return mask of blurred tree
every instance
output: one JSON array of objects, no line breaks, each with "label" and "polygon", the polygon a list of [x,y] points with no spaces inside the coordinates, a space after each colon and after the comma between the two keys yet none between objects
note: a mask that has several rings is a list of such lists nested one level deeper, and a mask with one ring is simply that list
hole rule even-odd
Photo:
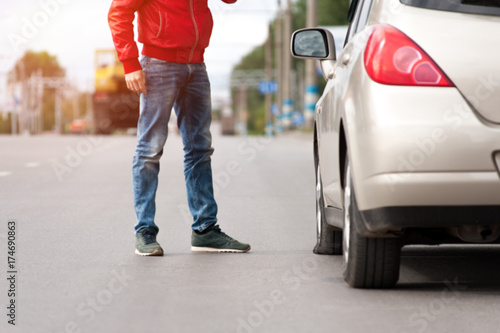
[{"label": "blurred tree", "polygon": [[[257,89],[253,87],[249,87],[247,93],[247,99],[248,115],[247,126],[250,134],[259,134],[264,133],[265,123],[264,97],[259,93]],[[241,61],[233,70],[250,70],[263,69],[265,60],[264,55],[264,47],[257,47],[247,55],[243,57]],[[232,88],[233,101],[237,100],[238,88]]]},{"label": "blurred tree", "polygon": [[[322,26],[347,25],[347,14],[349,6],[349,0],[318,0],[318,25]],[[250,133],[264,133],[265,119],[264,96],[258,93],[257,89],[252,88],[248,92],[248,107],[249,115],[248,124],[248,129]],[[264,44],[257,47],[247,54],[233,70],[241,70],[264,69],[265,63],[265,58]],[[293,30],[297,30],[306,26],[307,0],[295,0],[292,5],[292,24]],[[299,71],[298,65],[301,60],[293,59],[293,67]],[[233,101],[236,100],[237,92],[236,88],[232,90]],[[320,79],[320,89],[324,88],[324,81]],[[272,34],[274,37],[274,28],[276,21],[272,23]],[[275,67],[273,54],[273,69]]]},{"label": "blurred tree", "polygon": [[318,19],[319,25],[348,25],[347,16],[350,0],[319,0],[318,7]]},{"label": "blurred tree", "polygon": [[[64,68],[59,63],[56,56],[50,54],[46,51],[36,52],[28,50],[16,63],[10,72],[8,81],[12,83],[30,79],[31,75],[37,73],[40,69],[42,77],[64,77],[66,73]],[[55,89],[51,88],[45,88],[42,108],[43,126],[43,130],[52,130],[55,124]]]},{"label": "blurred tree", "polygon": [[264,60],[265,62],[264,53],[264,48],[263,46],[259,46],[255,48],[248,54],[249,55],[244,56],[238,65],[236,65],[234,69],[238,70],[239,69],[245,70],[256,69],[263,69],[264,67]]},{"label": "blurred tree", "polygon": [[[318,0],[318,25],[322,26],[347,25],[347,16],[349,5],[349,0]],[[299,29],[306,26],[306,18],[307,0],[298,0],[294,3],[293,14],[293,25],[294,29]]]},{"label": "blurred tree", "polygon": [[60,66],[56,56],[50,55],[47,51],[35,52],[28,49],[21,59],[18,60],[9,74],[9,80],[12,82],[19,82],[23,77],[28,78],[39,70],[41,70],[42,76],[47,77],[65,77],[65,69]]},{"label": "blurred tree", "polygon": [[11,115],[10,113],[6,115],[1,113],[0,114],[0,134],[4,134],[11,133]]}]

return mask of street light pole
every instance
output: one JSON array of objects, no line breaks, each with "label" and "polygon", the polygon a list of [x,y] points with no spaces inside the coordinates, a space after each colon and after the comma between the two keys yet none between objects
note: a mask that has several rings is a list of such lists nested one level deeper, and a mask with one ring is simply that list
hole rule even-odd
[{"label": "street light pole", "polygon": [[291,119],[293,108],[293,102],[291,96],[291,81],[290,76],[292,69],[291,62],[290,45],[291,27],[292,23],[291,0],[287,0],[287,7],[285,13],[285,21],[283,35],[283,63],[284,61],[283,70],[283,123],[285,130],[289,130],[292,124]]},{"label": "street light pole", "polygon": [[27,83],[26,70],[23,58],[19,63],[21,67],[21,111],[19,117],[19,134],[26,134],[28,128],[27,124],[28,120],[28,98]]},{"label": "street light pole", "polygon": [[[265,63],[266,81],[271,82],[273,78],[272,77],[272,33],[271,24],[269,24],[268,33],[268,38],[266,42],[265,49]],[[272,96],[271,92],[267,92],[265,96],[265,115],[266,119],[265,128],[265,132],[267,136],[273,136],[273,127],[271,110],[272,104]]]},{"label": "street light pole", "polygon": [[[305,83],[304,114],[305,120],[305,125],[307,129],[312,129],[314,121],[315,106],[318,99],[318,83],[316,69],[316,61],[305,61],[305,67],[306,74]],[[317,0],[307,0],[307,19],[306,26],[310,28],[317,26],[318,17],[318,7]]]},{"label": "street light pole", "polygon": [[[282,15],[281,0],[278,0],[278,8],[276,21],[275,26],[275,58],[276,74],[278,86],[278,90],[276,96],[277,115],[280,115],[280,119],[282,114],[283,92],[283,61],[282,57],[283,51],[283,46],[282,39],[283,41],[282,30],[282,26],[283,22]],[[281,131],[281,125],[278,121],[277,126],[278,131]]]}]

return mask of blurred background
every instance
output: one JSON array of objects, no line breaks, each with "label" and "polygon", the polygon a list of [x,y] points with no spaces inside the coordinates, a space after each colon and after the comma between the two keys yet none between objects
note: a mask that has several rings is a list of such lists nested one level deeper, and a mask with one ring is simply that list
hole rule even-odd
[{"label": "blurred background", "polygon": [[[122,65],[117,61],[107,21],[107,14],[111,1],[93,0],[82,1],[68,0],[19,0],[4,4],[0,18],[0,100],[0,134],[27,135],[46,133],[91,133],[110,134],[122,131],[134,132],[138,114],[138,98],[125,89]],[[205,58],[212,85],[214,119],[221,121],[223,134],[273,134],[294,129],[310,130],[316,101],[324,83],[315,63],[292,60],[289,53],[289,41],[293,30],[309,26],[344,26],[349,0],[239,0],[236,4],[228,5],[219,0],[208,0],[215,22],[210,47],[206,50]],[[341,46],[346,26],[336,30],[337,43]]]}]

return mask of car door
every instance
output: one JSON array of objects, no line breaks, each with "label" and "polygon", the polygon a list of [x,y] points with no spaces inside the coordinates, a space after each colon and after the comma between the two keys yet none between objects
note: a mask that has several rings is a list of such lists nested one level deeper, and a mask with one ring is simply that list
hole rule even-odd
[{"label": "car door", "polygon": [[350,23],[346,39],[346,44],[344,50],[340,53],[334,68],[334,76],[328,81],[323,94],[318,102],[316,112],[316,128],[318,140],[318,151],[325,204],[327,206],[338,208],[343,208],[343,200],[341,176],[344,166],[342,161],[340,161],[341,153],[341,123],[347,91],[347,84],[349,81],[349,75],[351,71],[351,54],[356,46],[350,42],[355,35],[365,27],[371,6],[372,0],[353,0],[349,11]]}]

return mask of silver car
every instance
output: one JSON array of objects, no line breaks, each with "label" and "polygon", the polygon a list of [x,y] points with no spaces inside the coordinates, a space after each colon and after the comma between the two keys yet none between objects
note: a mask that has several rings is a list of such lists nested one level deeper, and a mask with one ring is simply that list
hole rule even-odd
[{"label": "silver car", "polygon": [[354,288],[384,288],[394,286],[398,281],[401,248],[408,244],[489,243],[500,242],[500,0],[352,0],[349,15],[350,23],[345,45],[337,60],[333,35],[326,29],[302,29],[292,35],[292,54],[298,58],[319,59],[327,85],[316,107],[314,150],[316,173],[318,242],[313,252],[320,254],[344,254],[344,280]]}]

